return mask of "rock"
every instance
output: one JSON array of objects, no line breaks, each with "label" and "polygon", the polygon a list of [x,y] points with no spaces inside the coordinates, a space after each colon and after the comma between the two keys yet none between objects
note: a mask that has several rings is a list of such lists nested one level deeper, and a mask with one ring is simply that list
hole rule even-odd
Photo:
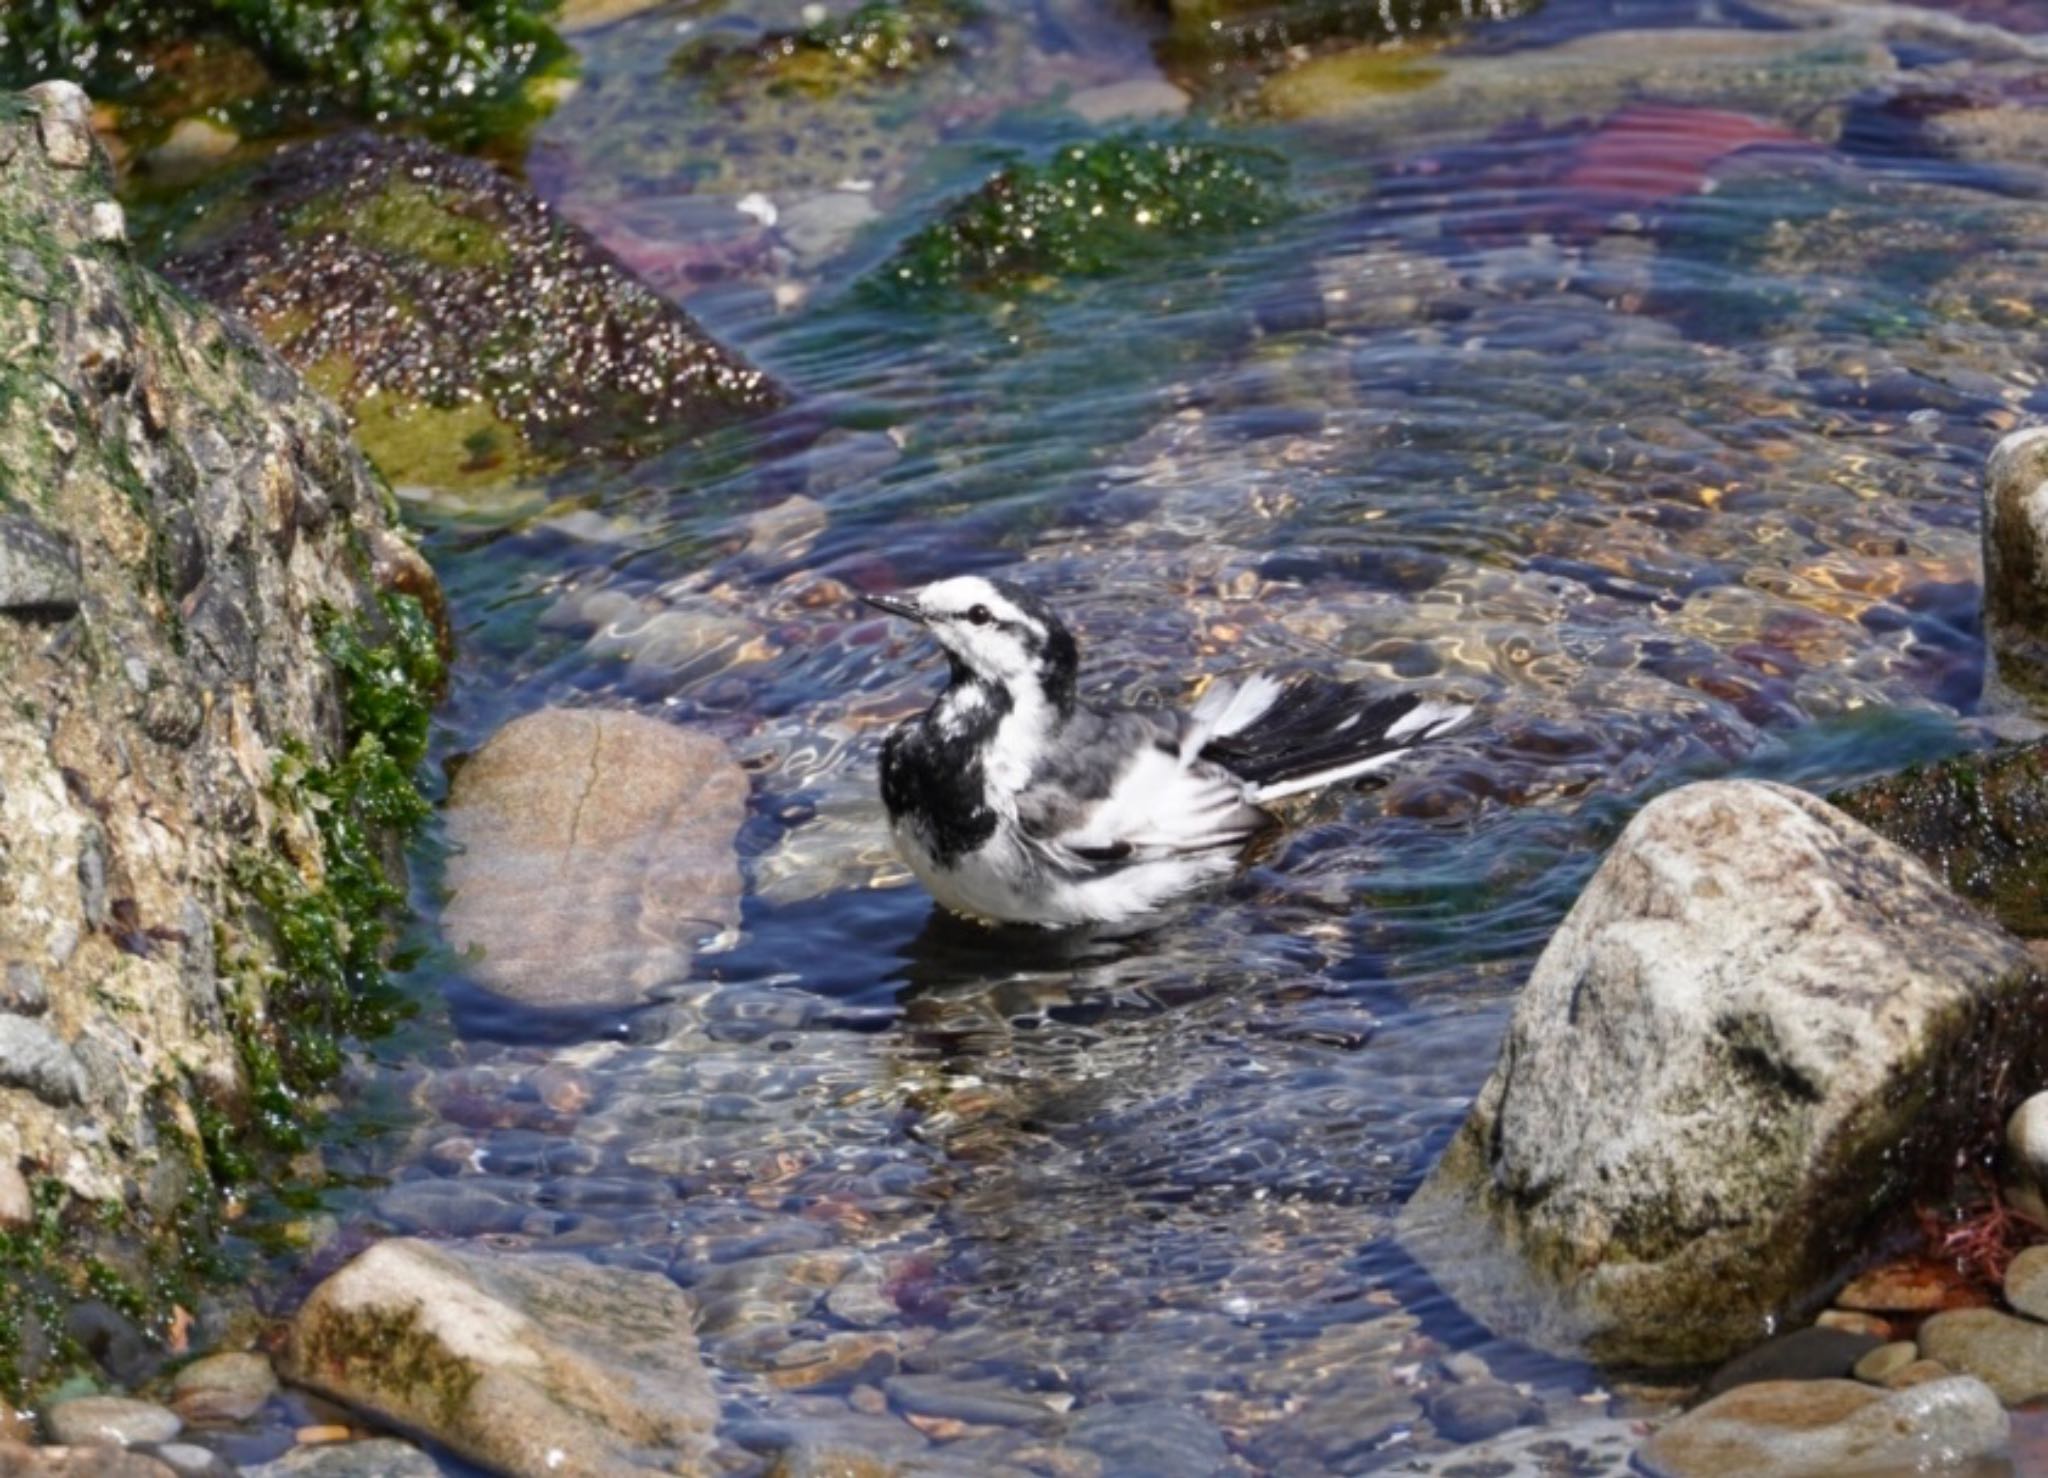
[{"label": "rock", "polygon": [[1097,1403],[1077,1411],[1067,1436],[1068,1443],[1100,1458],[1105,1473],[1173,1474],[1178,1478],[1199,1478],[1236,1471],[1229,1446],[1216,1426],[1199,1412],[1166,1400],[1123,1403]]},{"label": "rock", "polygon": [[84,1446],[102,1442],[126,1446],[172,1441],[182,1430],[183,1424],[174,1413],[154,1403],[119,1396],[97,1395],[74,1398],[56,1403],[44,1413],[44,1424],[51,1440],[59,1445]]},{"label": "rock", "polygon": [[695,1343],[693,1302],[661,1275],[597,1267],[572,1256],[500,1254],[477,1247],[394,1240],[373,1247],[316,1288],[292,1323],[285,1370],[292,1380],[444,1444],[482,1467],[519,1478],[570,1478],[680,1469],[668,1465],[702,1462],[718,1409]]},{"label": "rock", "polygon": [[1481,1443],[1402,1460],[1394,1471],[1423,1478],[1554,1478],[1563,1473],[1575,1478],[1637,1478],[1632,1456],[1641,1441],[1641,1424],[1626,1418],[1613,1418],[1564,1426],[1520,1428]]},{"label": "rock", "polygon": [[193,180],[218,166],[240,147],[241,139],[234,131],[206,118],[195,116],[181,119],[170,130],[162,142],[143,156],[143,164],[154,179],[168,183]]},{"label": "rock", "polygon": [[762,1369],[762,1376],[770,1385],[789,1390],[880,1380],[895,1374],[898,1362],[898,1338],[891,1332],[852,1332],[831,1335],[819,1340],[800,1340],[779,1348]]},{"label": "rock", "polygon": [[1816,1326],[1870,1336],[1883,1343],[1892,1340],[1894,1332],[1891,1322],[1870,1313],[1830,1307],[1817,1315],[1815,1320]]},{"label": "rock", "polygon": [[1853,1373],[1856,1378],[1869,1383],[1882,1385],[1892,1376],[1919,1359],[1918,1347],[1913,1341],[1900,1341],[1879,1346],[1870,1350],[1855,1362]]},{"label": "rock", "polygon": [[849,245],[860,230],[881,216],[869,191],[834,190],[820,193],[794,202],[779,214],[778,232],[802,263],[815,264],[831,259]]},{"label": "rock", "polygon": [[1989,1456],[2005,1444],[2011,1425],[1991,1391],[1982,1382],[1961,1377],[1899,1392],[1884,1392],[1850,1381],[1775,1382],[1741,1386],[1676,1419],[1652,1436],[1638,1454],[1639,1465],[1658,1478],[1721,1478],[1738,1472],[1746,1478],[1811,1478],[1848,1472],[1928,1469]]},{"label": "rock", "polygon": [[188,1424],[229,1423],[244,1421],[256,1414],[277,1390],[277,1381],[267,1357],[253,1352],[228,1352],[205,1357],[180,1370],[172,1381],[170,1403],[174,1411]]},{"label": "rock", "polygon": [[1540,1403],[1511,1386],[1495,1381],[1477,1381],[1452,1386],[1436,1394],[1426,1405],[1426,1414],[1441,1436],[1456,1442],[1480,1442],[1522,1425],[1541,1422],[1543,1413]]},{"label": "rock", "polygon": [[1916,1341],[1922,1354],[1954,1370],[1984,1380],[2008,1407],[2048,1395],[2048,1327],[1992,1309],[1957,1309],[1936,1314],[1921,1325]]},{"label": "rock", "polygon": [[1419,60],[1377,47],[1318,56],[1268,81],[1257,99],[1261,111],[1281,118],[1342,124],[1348,130],[1475,135],[1515,122],[1550,126],[1611,111],[1640,96],[1671,104],[1709,105],[1797,121],[1820,104],[1839,101],[1897,72],[1897,64],[1882,40],[1854,33],[1679,28],[1604,31],[1509,55],[1435,55]]},{"label": "rock", "polygon": [[[354,797],[316,797],[281,772],[331,771],[345,755],[344,680],[324,646],[345,630],[372,646],[389,618],[359,557],[363,541],[390,528],[392,509],[337,413],[243,328],[157,279],[119,241],[111,169],[94,142],[89,102],[74,86],[52,83],[0,112],[0,503],[0,976],[0,1162],[29,1181],[63,1221],[62,1268],[40,1266],[41,1245],[7,1267],[8,1298],[28,1289],[66,1333],[80,1328],[99,1342],[98,1358],[139,1369],[130,1340],[80,1292],[79,1269],[96,1259],[143,1288],[175,1285],[205,1248],[212,1188],[196,1125],[205,1118],[218,1165],[247,1159],[251,1064],[283,1060],[294,1082],[267,1090],[313,1096],[324,1081],[306,1018],[354,1019],[313,980],[315,926],[298,935],[289,968],[276,910],[307,903],[335,906],[324,818],[356,816]],[[9,1383],[56,1384],[80,1352],[46,1328],[21,1343]]]},{"label": "rock", "polygon": [[1849,1376],[1859,1360],[1878,1347],[1880,1342],[1873,1336],[1811,1326],[1768,1341],[1732,1359],[1715,1372],[1703,1388],[1704,1395],[1714,1396],[1741,1385],[1767,1381],[1837,1379]]},{"label": "rock", "polygon": [[2048,743],[2026,743],[1914,767],[1901,774],[1873,780],[1829,797],[1838,807],[1921,859],[1957,893],[1982,905],[2005,927],[2025,938],[2048,937],[2048,856],[2030,840],[2048,825]]},{"label": "rock", "polygon": [[1881,1383],[1888,1389],[1901,1390],[1950,1378],[1957,1374],[1950,1367],[1938,1361],[1922,1358],[1913,1361],[1889,1374]]},{"label": "rock", "polygon": [[1960,1274],[1953,1264],[1930,1258],[1908,1258],[1870,1270],[1853,1279],[1836,1294],[1836,1304],[1851,1310],[1918,1313],[1986,1303],[1986,1297]]},{"label": "rock", "polygon": [[1982,523],[1984,575],[1984,626],[1997,680],[2031,700],[2048,699],[2048,427],[2031,427],[2008,434],[1993,451],[1988,464]]},{"label": "rock", "polygon": [[506,725],[457,775],[448,806],[448,834],[458,850],[448,864],[444,933],[456,947],[482,951],[472,968],[482,984],[513,999],[544,1006],[619,1004],[641,1000],[653,986],[686,978],[699,941],[737,925],[742,884],[733,843],[748,798],[746,778],[717,739],[627,712],[547,709]]},{"label": "rock", "polygon": [[237,1470],[210,1449],[189,1442],[173,1442],[156,1445],[151,1455],[182,1478],[234,1478]]},{"label": "rock", "polygon": [[1023,1427],[1035,1430],[1057,1429],[1062,1423],[1061,1417],[1041,1399],[997,1382],[957,1380],[943,1375],[900,1375],[883,1382],[883,1388],[897,1408],[912,1415],[950,1419],[978,1426]]},{"label": "rock", "polygon": [[64,619],[76,613],[83,590],[76,543],[23,512],[0,512],[0,611],[19,618]]},{"label": "rock", "polygon": [[352,132],[284,151],[230,187],[178,242],[165,270],[210,300],[237,312],[355,415],[362,446],[392,480],[450,488],[502,482],[586,458],[642,454],[782,404],[785,394],[768,377],[716,344],[689,315],[643,287],[591,239],[498,169],[416,140]]},{"label": "rock", "polygon": [[[1812,1295],[1854,1247],[1861,1229],[1946,1168],[1972,1114],[1926,1107],[1974,1103],[1990,1065],[2038,1050],[2024,1013],[1999,1009],[2035,990],[2024,947],[1948,894],[1920,864],[1818,799],[1778,785],[1733,780],[1684,786],[1647,806],[1624,833],[1539,960],[1518,1004],[1497,1064],[1457,1137],[1401,1217],[1402,1241],[1448,1290],[1497,1330],[1554,1349],[1590,1349],[1600,1357],[1663,1366],[1724,1358]],[[1994,1043],[1979,1028],[2011,1023]]]},{"label": "rock", "polygon": [[2024,1100],[2008,1119],[2005,1130],[2006,1170],[2013,1198],[2021,1211],[2048,1225],[2048,1093],[2037,1093]]},{"label": "rock", "polygon": [[153,1457],[106,1445],[79,1447],[34,1447],[0,1440],[0,1478],[179,1478],[173,1469]]},{"label": "rock", "polygon": [[1186,91],[1164,78],[1135,77],[1078,91],[1066,98],[1066,108],[1091,124],[1100,125],[1119,121],[1179,117],[1187,111],[1191,99]]},{"label": "rock", "polygon": [[30,1188],[25,1178],[12,1160],[0,1157],[0,1229],[22,1227],[30,1222],[34,1214],[34,1203]]},{"label": "rock", "polygon": [[385,1438],[362,1441],[330,1443],[298,1448],[271,1462],[243,1469],[243,1478],[441,1478],[442,1465],[414,1446],[398,1440]]},{"label": "rock", "polygon": [[2003,1282],[2003,1289],[2006,1300],[2015,1310],[2036,1320],[2048,1321],[2048,1246],[2034,1246],[2021,1251],[2008,1266]]}]

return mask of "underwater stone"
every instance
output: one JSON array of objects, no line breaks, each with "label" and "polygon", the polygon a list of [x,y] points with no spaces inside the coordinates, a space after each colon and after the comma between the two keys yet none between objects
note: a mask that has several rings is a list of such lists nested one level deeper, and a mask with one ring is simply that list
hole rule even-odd
[{"label": "underwater stone", "polygon": [[520,1478],[576,1478],[644,1471],[699,1472],[719,1410],[693,1332],[696,1314],[692,1300],[662,1275],[598,1267],[573,1256],[503,1253],[472,1245],[437,1245],[397,1238],[372,1247],[316,1288],[293,1321],[284,1363],[288,1378],[439,1442],[490,1471]]},{"label": "underwater stone", "polygon": [[51,1438],[58,1444],[84,1446],[109,1443],[121,1446],[169,1441],[178,1435],[183,1425],[175,1414],[153,1403],[116,1396],[94,1395],[58,1402],[45,1413],[44,1422]]},{"label": "underwater stone", "polygon": [[1520,998],[1497,1063],[1459,1133],[1401,1218],[1402,1243],[1473,1313],[1497,1330],[1543,1346],[1658,1367],[1702,1363],[1737,1352],[1821,1288],[1880,1217],[1945,1176],[2001,1063],[2031,1072],[2043,1029],[2014,1007],[2039,989],[2024,946],[1949,893],[1919,862],[1816,798],[1783,786],[1737,780],[1690,785],[1657,799],[1632,821],[1545,950]]},{"label": "underwater stone", "polygon": [[2036,1320],[2048,1321],[2048,1246],[2034,1246],[2024,1250],[2016,1256],[2008,1268],[2003,1281],[2003,1289],[2008,1303],[2019,1312]]},{"label": "underwater stone", "polygon": [[1957,1377],[1890,1394],[1853,1381],[1785,1381],[1743,1386],[1671,1421],[1638,1452],[1638,1465],[1657,1478],[1718,1478],[1739,1472],[1746,1478],[1818,1478],[1830,1474],[1879,1471],[1925,1471],[1989,1456],[2004,1445],[2011,1425],[1993,1393],[1979,1380]]},{"label": "underwater stone", "polygon": [[742,884],[734,844],[748,794],[747,779],[718,739],[628,712],[546,709],[508,724],[459,772],[450,797],[447,831],[458,852],[450,859],[444,931],[455,948],[481,951],[472,968],[479,982],[497,992],[535,1005],[601,1005],[638,1001],[659,984],[685,979],[700,941],[737,925]]},{"label": "underwater stone", "polygon": [[2048,702],[2048,427],[2032,427],[2012,433],[1998,444],[1988,462],[1982,522],[1985,626],[1996,678],[2028,700]]},{"label": "underwater stone", "polygon": [[1925,1321],[1917,1333],[1917,1343],[1922,1356],[1984,1381],[2007,1406],[2016,1406],[2048,1396],[2048,1325],[1987,1308],[1944,1310]]}]

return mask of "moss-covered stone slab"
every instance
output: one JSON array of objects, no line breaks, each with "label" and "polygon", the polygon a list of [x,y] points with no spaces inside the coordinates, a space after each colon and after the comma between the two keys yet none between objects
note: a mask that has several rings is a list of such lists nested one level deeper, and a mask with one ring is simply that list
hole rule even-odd
[{"label": "moss-covered stone slab", "polygon": [[292,1323],[284,1361],[288,1378],[438,1442],[492,1472],[519,1478],[595,1478],[702,1471],[718,1407],[694,1337],[696,1311],[691,1299],[663,1275],[593,1265],[573,1256],[512,1254],[479,1247],[396,1239],[375,1245],[315,1289]]},{"label": "moss-covered stone slab", "polygon": [[542,474],[583,458],[639,456],[783,403],[781,387],[712,340],[688,315],[641,286],[587,236],[491,167],[418,141],[355,133],[284,152],[232,191],[224,191],[180,233],[165,270],[209,299],[244,316],[312,381],[354,413],[365,450],[393,480],[457,488]]},{"label": "moss-covered stone slab", "polygon": [[[24,98],[0,95],[0,566],[0,1098],[0,1161],[26,1173],[32,1214],[0,1232],[0,1398],[19,1398],[84,1355],[64,1326],[67,1308],[89,1297],[160,1335],[208,1243],[217,1179],[230,1175],[256,1122],[303,1129],[345,1034],[368,1020],[389,883],[383,872],[380,820],[419,803],[410,776],[431,695],[414,689],[420,668],[393,659],[375,549],[433,583],[393,526],[389,498],[349,442],[343,418],[246,329],[176,291],[136,262],[79,89],[48,83]],[[347,642],[369,687],[352,684],[339,653]]]},{"label": "moss-covered stone slab", "polygon": [[1928,764],[1835,793],[1829,798],[1848,814],[1922,860],[1958,894],[1982,906],[2006,928],[2026,939],[2048,938],[2048,743],[2035,742]]},{"label": "moss-covered stone slab", "polygon": [[1541,8],[1542,0],[1168,0],[1171,28],[1160,49],[1163,63],[1197,81],[1231,63],[1271,64],[1307,50],[1345,43],[1376,45],[1411,42],[1456,32],[1473,25],[1532,14]]},{"label": "moss-covered stone slab", "polygon": [[1518,1003],[1494,1070],[1446,1152],[1401,1217],[1401,1241],[1463,1305],[1501,1333],[1606,1361],[1661,1367],[1708,1365],[1752,1344],[1811,1302],[1888,1214],[1947,1180],[1958,1148],[1980,1135],[2002,1067],[2035,1082],[2048,1032],[2027,947],[1950,893],[1920,862],[1817,798],[1771,783],[1728,781],[1690,785],[1652,802],[1627,828],[1538,961]]}]

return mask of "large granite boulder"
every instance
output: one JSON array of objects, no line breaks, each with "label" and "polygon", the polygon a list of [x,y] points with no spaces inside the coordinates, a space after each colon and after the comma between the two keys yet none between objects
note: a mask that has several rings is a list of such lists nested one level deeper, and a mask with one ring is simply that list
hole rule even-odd
[{"label": "large granite boulder", "polygon": [[473,952],[472,973],[489,989],[539,1007],[638,1003],[657,985],[686,980],[695,949],[738,924],[742,883],[734,842],[748,798],[747,778],[717,738],[629,712],[549,708],[506,724],[459,772],[449,801],[448,834],[457,851],[449,861],[443,933],[458,948]]},{"label": "large granite boulder", "polygon": [[320,1285],[295,1317],[285,1358],[289,1378],[443,1444],[492,1472],[523,1478],[614,1478],[621,1474],[701,1472],[719,1409],[694,1336],[695,1308],[689,1297],[661,1274],[596,1266],[573,1256],[518,1254],[401,1239],[377,1244]]},{"label": "large granite boulder", "polygon": [[1629,826],[1544,952],[1520,998],[1494,1071],[1438,1165],[1402,1215],[1402,1241],[1458,1299],[1496,1329],[1544,1346],[1651,1365],[1705,1364],[1753,1343],[1818,1292],[1876,1220],[1950,1165],[1956,1143],[1983,1123],[1986,1082],[2012,1052],[2037,1057],[2045,1027],[2028,1005],[2040,990],[2024,945],[1947,892],[1920,863],[1817,798],[1778,785],[1730,780],[1688,786],[1652,802]]},{"label": "large granite boulder", "polygon": [[1994,678],[2019,696],[2035,701],[2048,700],[2048,427],[2033,427],[2013,432],[2000,442],[1989,460],[1982,521],[1985,631],[1993,662]]},{"label": "large granite boulder", "polygon": [[153,1288],[205,1240],[210,1174],[233,1157],[237,1111],[261,1090],[283,1124],[295,1113],[279,1043],[311,1040],[302,1011],[347,1006],[307,969],[291,949],[316,943],[316,924],[286,940],[276,905],[329,906],[336,862],[322,826],[350,807],[343,789],[315,796],[307,782],[341,764],[352,724],[332,645],[374,648],[381,574],[432,581],[393,528],[386,498],[349,442],[341,417],[248,332],[168,287],[135,262],[82,91],[58,82],[0,101],[0,671],[0,1162],[27,1173],[38,1217],[0,1248],[0,1386],[54,1373],[44,1357],[79,1352],[62,1332],[67,1304],[87,1297],[88,1257],[98,1255],[138,1288]]}]

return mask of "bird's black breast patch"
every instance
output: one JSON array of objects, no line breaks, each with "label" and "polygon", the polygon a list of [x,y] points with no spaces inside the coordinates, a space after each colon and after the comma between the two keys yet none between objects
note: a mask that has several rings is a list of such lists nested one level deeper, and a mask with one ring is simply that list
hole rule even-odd
[{"label": "bird's black breast patch", "polygon": [[955,722],[942,724],[930,713],[907,723],[891,734],[883,749],[881,767],[882,797],[892,820],[914,823],[938,864],[951,865],[985,844],[995,833],[999,817],[985,802],[986,781],[981,756],[985,743],[1011,707],[1008,697],[998,689],[984,688],[978,703],[955,710]]}]

